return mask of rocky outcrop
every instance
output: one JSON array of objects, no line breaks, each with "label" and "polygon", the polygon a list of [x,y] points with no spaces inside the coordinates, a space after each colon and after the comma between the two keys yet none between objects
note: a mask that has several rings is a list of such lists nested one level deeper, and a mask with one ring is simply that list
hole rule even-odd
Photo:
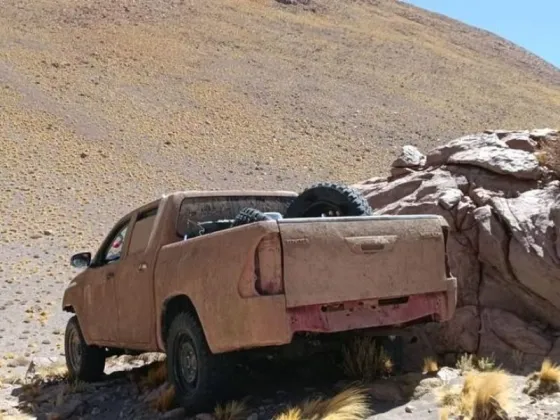
[{"label": "rocky outcrop", "polygon": [[377,214],[401,214],[430,213],[442,215],[449,223],[451,232],[447,247],[451,268],[459,283],[458,309],[452,322],[412,328],[407,332],[416,336],[407,341],[409,362],[416,365],[422,356],[431,353],[449,359],[460,353],[467,352],[487,356],[494,355],[503,366],[534,368],[546,355],[560,363],[559,339],[560,322],[560,181],[554,171],[543,164],[548,160],[540,158],[542,147],[560,141],[559,133],[554,130],[545,129],[524,132],[489,131],[456,139],[424,154],[413,146],[406,146],[394,163],[389,178],[374,178],[355,185],[365,195]]}]

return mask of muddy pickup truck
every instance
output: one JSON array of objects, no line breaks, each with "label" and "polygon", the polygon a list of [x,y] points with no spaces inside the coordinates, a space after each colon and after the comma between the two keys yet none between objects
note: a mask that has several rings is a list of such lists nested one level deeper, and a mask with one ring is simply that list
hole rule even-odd
[{"label": "muddy pickup truck", "polygon": [[93,257],[89,251],[72,256],[71,265],[84,270],[73,279],[63,294],[63,310],[74,314],[68,321],[65,336],[66,361],[71,377],[88,381],[98,380],[103,374],[106,357],[118,351],[166,352],[169,377],[179,401],[188,411],[203,410],[213,403],[223,382],[228,355],[254,348],[271,348],[287,345],[299,334],[330,334],[423,322],[444,322],[452,317],[456,304],[456,281],[449,271],[446,255],[447,225],[442,217],[434,215],[375,216],[367,201],[355,190],[336,184],[317,184],[300,193],[279,191],[189,191],[170,194],[134,210],[117,222]]}]

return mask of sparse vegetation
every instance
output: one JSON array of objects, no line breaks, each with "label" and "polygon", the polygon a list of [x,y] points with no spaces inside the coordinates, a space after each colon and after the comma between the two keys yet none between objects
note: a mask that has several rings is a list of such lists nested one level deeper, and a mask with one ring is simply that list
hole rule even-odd
[{"label": "sparse vegetation", "polygon": [[304,401],[301,406],[296,407],[292,407],[275,417],[274,420],[361,420],[365,419],[373,413],[369,407],[367,394],[365,390],[360,388],[349,388],[329,399],[318,398]]},{"label": "sparse vegetation", "polygon": [[437,361],[434,358],[428,357],[424,359],[423,364],[422,372],[425,374],[433,374],[438,372],[439,368]]},{"label": "sparse vegetation", "polygon": [[175,390],[173,386],[170,385],[164,389],[157,397],[152,403],[152,407],[157,411],[162,412],[166,412],[170,410],[176,406],[175,395]]},{"label": "sparse vegetation", "polygon": [[456,363],[456,368],[460,370],[462,374],[465,373],[476,370],[476,371],[485,372],[493,371],[496,367],[495,361],[494,357],[479,357],[475,355],[465,353],[459,357]]},{"label": "sparse vegetation", "polygon": [[230,401],[222,405],[223,404],[218,405],[214,410],[214,416],[215,420],[246,420],[250,413],[249,409],[244,401],[237,401],[233,400],[235,401]]},{"label": "sparse vegetation", "polygon": [[156,388],[161,385],[167,381],[167,367],[165,361],[158,361],[160,362],[155,362],[148,366],[148,370],[146,375],[139,378],[139,384],[140,388],[145,389],[152,389]]},{"label": "sparse vegetation", "polygon": [[548,359],[545,359],[542,364],[540,371],[534,373],[528,376],[526,384],[523,391],[529,395],[534,397],[552,394],[560,391],[560,367],[552,362]]},{"label": "sparse vegetation", "polygon": [[387,375],[391,373],[393,369],[393,363],[383,346],[379,345],[374,337],[354,337],[343,349],[343,370],[346,375],[351,378],[365,381],[369,381],[379,377]]},{"label": "sparse vegetation", "polygon": [[446,386],[437,391],[438,402],[441,407],[440,415],[440,419],[447,419],[451,414],[458,415],[475,420],[493,420],[506,419],[510,403],[510,379],[504,371],[496,370],[489,372],[484,372],[470,371],[466,376],[462,388],[459,386],[454,387]]}]

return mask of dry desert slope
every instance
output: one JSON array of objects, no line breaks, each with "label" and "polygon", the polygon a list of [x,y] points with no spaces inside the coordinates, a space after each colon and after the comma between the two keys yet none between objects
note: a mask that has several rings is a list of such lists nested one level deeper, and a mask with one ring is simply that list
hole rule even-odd
[{"label": "dry desert slope", "polygon": [[154,0],[132,1],[38,0],[31,2],[3,0],[0,15],[0,256],[0,353],[5,355],[2,369],[16,369],[34,355],[60,355],[65,318],[59,309],[61,293],[71,274],[66,263],[71,252],[94,249],[115,220],[129,209],[171,190],[198,188],[299,188],[318,180],[358,181],[384,172],[402,145],[411,143],[426,151],[443,139],[487,128],[517,128],[559,126],[560,71],[508,42],[459,23],[395,1],[312,1],[306,5],[286,5],[270,0]]}]

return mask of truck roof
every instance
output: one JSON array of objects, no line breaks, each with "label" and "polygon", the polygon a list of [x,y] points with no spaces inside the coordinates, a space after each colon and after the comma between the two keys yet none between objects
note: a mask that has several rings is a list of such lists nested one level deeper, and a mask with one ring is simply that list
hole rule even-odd
[{"label": "truck roof", "polygon": [[178,191],[163,195],[164,197],[171,196],[176,196],[181,198],[192,197],[239,196],[279,196],[294,197],[298,195],[297,192],[281,190],[188,190],[184,191]]}]

